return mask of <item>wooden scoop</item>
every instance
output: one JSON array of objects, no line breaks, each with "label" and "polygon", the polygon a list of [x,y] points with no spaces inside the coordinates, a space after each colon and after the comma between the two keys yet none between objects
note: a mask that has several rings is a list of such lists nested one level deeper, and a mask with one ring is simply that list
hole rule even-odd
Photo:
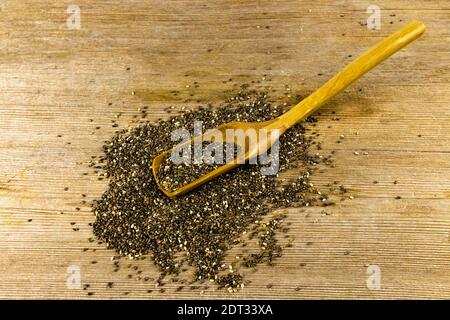
[{"label": "wooden scoop", "polygon": [[[194,181],[175,190],[167,190],[161,184],[158,178],[158,174],[162,161],[171,154],[173,149],[166,151],[155,157],[152,163],[152,170],[158,187],[170,198],[187,192],[236,167],[244,161],[259,155],[267,151],[282,133],[310,115],[353,82],[377,65],[402,48],[422,35],[426,29],[425,25],[418,21],[414,21],[388,37],[380,41],[361,55],[309,96],[278,118],[262,122],[231,122],[220,126],[215,129],[226,137],[225,133],[227,129],[255,130],[257,132],[264,132],[264,135],[258,134],[256,142],[249,143],[248,139],[240,143],[235,140],[231,141],[223,141],[237,144],[245,151],[242,155],[232,161],[216,168]],[[186,143],[194,143],[199,139],[203,141],[210,141],[215,139],[206,133],[196,137]],[[270,138],[260,139],[264,136]]]}]

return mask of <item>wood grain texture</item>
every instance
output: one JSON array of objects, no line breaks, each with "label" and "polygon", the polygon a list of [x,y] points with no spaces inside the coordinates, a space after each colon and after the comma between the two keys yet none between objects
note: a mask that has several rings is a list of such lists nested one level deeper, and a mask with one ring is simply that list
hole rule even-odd
[{"label": "wood grain texture", "polygon": [[[450,4],[447,0],[425,1],[387,0],[375,2],[382,8],[382,29],[374,32],[359,24],[366,22],[368,1],[268,1],[154,0],[150,1],[82,0],[72,1],[81,7],[81,30],[67,30],[67,2],[61,1],[3,0],[0,5],[0,253],[0,298],[141,298],[162,299],[185,298],[389,298],[450,298],[450,32]],[[88,225],[94,218],[87,205],[80,205],[84,193],[89,201],[99,197],[107,184],[92,175],[84,176],[91,156],[100,154],[103,141],[112,135],[111,120],[118,111],[124,114],[117,122],[124,128],[142,106],[149,105],[152,120],[167,116],[163,110],[167,105],[196,104],[195,100],[219,102],[233,90],[233,84],[259,80],[266,74],[270,85],[281,94],[287,84],[294,95],[307,95],[367,47],[415,18],[422,21],[429,27],[425,36],[395,55],[361,79],[323,108],[316,128],[325,152],[336,150],[335,166],[315,175],[314,182],[320,187],[336,180],[348,187],[354,199],[341,201],[324,216],[319,208],[289,210],[290,234],[293,243],[273,267],[262,266],[245,274],[252,283],[236,295],[210,288],[200,295],[199,290],[176,291],[177,284],[169,283],[162,294],[150,283],[129,279],[126,267],[115,273],[110,259],[114,252],[86,239],[93,235]],[[80,265],[82,284],[89,284],[94,296],[87,296],[87,290],[66,288],[67,268],[71,265]],[[381,290],[371,291],[366,286],[367,266],[372,264],[381,267]],[[148,260],[136,262],[148,276],[156,277],[157,271]],[[76,233],[70,223],[75,221],[80,230]],[[201,84],[199,88],[189,87],[195,80]],[[345,137],[340,144],[335,143],[343,133]],[[113,288],[106,288],[109,281],[115,282]]]}]

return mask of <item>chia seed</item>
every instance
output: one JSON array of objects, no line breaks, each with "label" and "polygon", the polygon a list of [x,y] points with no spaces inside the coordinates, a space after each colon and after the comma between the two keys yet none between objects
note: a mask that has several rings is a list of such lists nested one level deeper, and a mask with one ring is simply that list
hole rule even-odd
[{"label": "chia seed", "polygon": [[[283,108],[270,102],[267,93],[244,89],[217,107],[209,106],[183,112],[170,118],[153,123],[147,121],[133,128],[120,130],[103,146],[104,155],[91,161],[91,166],[103,170],[110,183],[100,199],[94,201],[92,207],[96,219],[93,225],[93,234],[120,255],[135,258],[150,254],[153,262],[159,269],[161,278],[168,275],[177,276],[185,271],[188,265],[194,268],[194,281],[208,280],[232,292],[244,286],[243,276],[239,273],[239,268],[252,267],[264,262],[271,265],[274,259],[280,256],[282,249],[275,236],[285,217],[279,214],[266,222],[268,214],[279,208],[328,205],[327,196],[317,190],[310,181],[310,176],[320,162],[331,163],[330,158],[309,153],[313,140],[306,135],[306,126],[315,125],[316,119],[311,117],[287,131],[280,139],[280,173],[294,169],[298,178],[284,181],[275,176],[265,176],[261,174],[259,164],[245,164],[201,186],[189,193],[175,198],[169,198],[159,190],[153,177],[151,164],[154,157],[174,146],[169,134],[175,129],[184,128],[192,132],[194,121],[201,120],[206,130],[231,121],[262,121],[274,118],[282,114]],[[237,243],[250,243],[252,238],[258,240],[259,252],[241,256],[238,263],[223,269],[227,250]],[[175,185],[181,181],[169,171],[163,177],[176,177]],[[248,238],[242,239],[242,234],[247,234]]]},{"label": "chia seed", "polygon": [[[198,159],[190,158],[194,161],[178,164],[174,164],[169,155],[162,162],[157,176],[160,183],[166,190],[173,191],[194,181],[224,164],[228,150],[231,149],[230,154],[232,154],[234,159],[240,150],[240,148],[231,143],[226,143],[210,142],[202,141],[202,149],[219,147],[223,152],[221,159],[224,159],[223,164],[209,161],[205,161],[203,156]],[[215,159],[219,159],[216,155],[212,155]]]}]

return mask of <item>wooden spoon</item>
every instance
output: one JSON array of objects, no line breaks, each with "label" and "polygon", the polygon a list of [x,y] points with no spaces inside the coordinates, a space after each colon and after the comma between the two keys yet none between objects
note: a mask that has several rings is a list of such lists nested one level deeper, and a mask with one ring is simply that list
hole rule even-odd
[{"label": "wooden spoon", "polygon": [[[259,133],[256,142],[250,143],[248,139],[240,143],[241,148],[245,150],[244,154],[230,162],[216,168],[194,181],[175,190],[168,190],[162,186],[158,178],[158,174],[162,161],[170,155],[173,149],[166,151],[155,157],[152,163],[152,169],[157,185],[167,196],[172,197],[185,193],[236,167],[245,161],[266,152],[278,138],[282,134],[288,129],[310,115],[360,77],[396,52],[422,35],[426,29],[425,25],[418,21],[414,21],[388,37],[380,41],[361,55],[309,96],[278,118],[262,122],[230,122],[215,128],[215,133],[220,132],[226,137],[225,133],[227,129],[242,130],[253,130]],[[198,141],[213,141],[216,135],[206,133],[192,139],[189,143],[194,143]],[[224,141],[239,144],[235,139],[229,141]]]}]

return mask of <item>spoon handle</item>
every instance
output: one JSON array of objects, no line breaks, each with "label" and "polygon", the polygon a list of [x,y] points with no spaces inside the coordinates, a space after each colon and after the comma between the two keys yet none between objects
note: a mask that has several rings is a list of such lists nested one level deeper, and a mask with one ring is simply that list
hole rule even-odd
[{"label": "spoon handle", "polygon": [[318,89],[287,112],[282,115],[271,126],[287,129],[304,119],[311,114],[357,79],[399,50],[422,35],[426,29],[425,25],[419,21],[414,21],[388,37],[382,40],[366,51]]}]

